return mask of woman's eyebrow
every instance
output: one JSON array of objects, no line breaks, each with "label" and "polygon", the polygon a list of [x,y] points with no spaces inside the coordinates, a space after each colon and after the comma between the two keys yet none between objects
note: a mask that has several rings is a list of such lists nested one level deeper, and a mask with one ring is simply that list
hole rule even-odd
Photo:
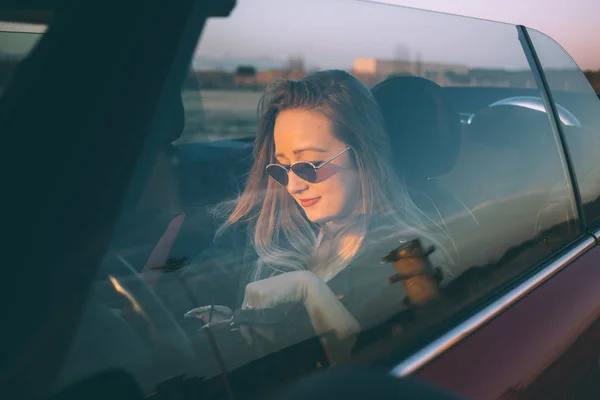
[{"label": "woman's eyebrow", "polygon": [[[296,154],[309,151],[325,153],[329,151],[328,150],[321,148],[313,146],[307,146],[309,147],[304,147],[297,149],[293,151],[293,154]],[[275,156],[276,158],[280,157],[287,158],[284,153],[276,153]]]},{"label": "woman's eyebrow", "polygon": [[328,152],[328,150],[321,148],[313,146],[308,146],[310,147],[305,147],[294,150],[293,153],[296,154],[303,152],[309,151],[320,152],[324,153]]}]

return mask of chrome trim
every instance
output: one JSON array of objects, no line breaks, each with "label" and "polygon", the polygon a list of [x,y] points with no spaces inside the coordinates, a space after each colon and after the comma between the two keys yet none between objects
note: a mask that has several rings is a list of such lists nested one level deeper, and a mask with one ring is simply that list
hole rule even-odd
[{"label": "chrome trim", "polygon": [[595,245],[595,240],[590,237],[583,239],[571,249],[530,278],[521,283],[513,289],[443,335],[430,343],[395,366],[389,373],[395,376],[405,376],[415,372],[445,352],[482,326],[500,314],[504,310],[518,301],[565,267],[575,259],[587,251]]},{"label": "chrome trim", "polygon": [[600,228],[596,230],[593,233],[593,235],[597,241],[600,241]]}]

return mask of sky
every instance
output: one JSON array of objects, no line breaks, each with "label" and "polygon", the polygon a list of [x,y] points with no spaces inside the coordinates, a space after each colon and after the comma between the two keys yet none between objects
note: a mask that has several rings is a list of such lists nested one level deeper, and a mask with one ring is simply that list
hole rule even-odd
[{"label": "sky", "polygon": [[582,69],[600,69],[600,0],[565,0],[561,1],[553,0],[389,0],[382,2],[480,18],[516,24],[521,24],[535,29],[545,33],[560,43],[570,54]]},{"label": "sky", "polygon": [[[234,66],[242,62],[255,63],[266,68],[279,66],[291,56],[301,56],[310,68],[350,68],[356,58],[372,57],[392,59],[401,56],[431,62],[451,63],[476,67],[486,67],[516,69],[525,68],[526,64],[513,26],[454,16],[460,15],[514,24],[521,24],[547,34],[561,44],[582,69],[600,69],[600,0],[380,0],[376,3],[366,1],[344,0],[237,0],[238,4],[229,18],[210,20],[200,42],[195,63],[201,67]],[[27,37],[20,35],[19,41],[7,40],[0,44],[0,51],[19,52],[14,46],[27,48],[31,46]],[[571,62],[565,58],[558,60],[558,49],[549,48],[549,56],[553,55],[560,67]],[[454,14],[449,15],[398,7],[403,6]],[[10,28],[10,24],[0,24],[0,28]]]},{"label": "sky", "polygon": [[[540,0],[387,0],[394,5],[352,0],[240,0],[229,19],[212,19],[207,25],[198,49],[197,58],[205,62],[227,59],[265,64],[282,61],[291,56],[301,56],[310,68],[350,68],[356,58],[375,58],[392,59],[402,55],[428,62],[465,65],[469,67],[520,69],[527,67],[514,25],[412,9],[396,5],[412,7],[524,25],[545,33],[559,41],[582,69],[600,69],[600,31],[595,20],[600,14],[600,0],[572,0],[554,4]],[[557,66],[566,66],[572,60],[566,55],[561,62],[557,54],[563,50],[557,47],[549,53],[555,52]]]}]

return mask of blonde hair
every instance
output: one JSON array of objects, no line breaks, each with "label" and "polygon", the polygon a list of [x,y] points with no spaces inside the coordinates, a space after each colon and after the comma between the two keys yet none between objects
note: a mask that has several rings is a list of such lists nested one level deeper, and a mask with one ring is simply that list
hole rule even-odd
[{"label": "blonde hair", "polygon": [[359,206],[356,211],[356,221],[338,234],[346,236],[341,249],[324,261],[330,267],[344,267],[360,252],[365,236],[370,228],[375,214],[385,217],[386,225],[406,235],[408,239],[416,237],[443,248],[437,235],[425,227],[431,222],[411,200],[392,167],[392,150],[379,107],[369,89],[349,73],[339,70],[328,70],[310,74],[299,80],[281,80],[271,83],[265,90],[258,106],[259,120],[253,155],[253,164],[244,191],[233,203],[226,222],[218,229],[217,236],[237,222],[249,222],[251,227],[251,242],[258,256],[251,280],[258,280],[274,274],[290,271],[308,269],[317,243],[317,231],[285,188],[270,179],[265,172],[265,167],[270,163],[275,162],[273,133],[275,121],[280,112],[289,109],[304,109],[318,111],[333,123],[334,134],[339,140],[352,147],[359,183],[360,193]]}]

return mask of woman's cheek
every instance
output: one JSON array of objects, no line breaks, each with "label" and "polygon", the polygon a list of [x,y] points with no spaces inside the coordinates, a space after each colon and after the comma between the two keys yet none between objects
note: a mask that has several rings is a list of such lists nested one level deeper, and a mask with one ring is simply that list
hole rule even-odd
[{"label": "woman's cheek", "polygon": [[335,211],[336,214],[345,214],[350,210],[355,209],[356,203],[358,196],[358,182],[356,174],[352,173],[350,170],[345,173],[336,175],[336,179],[334,184],[327,188],[327,196],[331,211]]},{"label": "woman's cheek", "polygon": [[342,182],[340,184],[340,193],[343,193],[344,197],[343,203],[347,206],[356,206],[356,202],[358,201],[360,189],[358,174],[354,171],[347,171]]}]

